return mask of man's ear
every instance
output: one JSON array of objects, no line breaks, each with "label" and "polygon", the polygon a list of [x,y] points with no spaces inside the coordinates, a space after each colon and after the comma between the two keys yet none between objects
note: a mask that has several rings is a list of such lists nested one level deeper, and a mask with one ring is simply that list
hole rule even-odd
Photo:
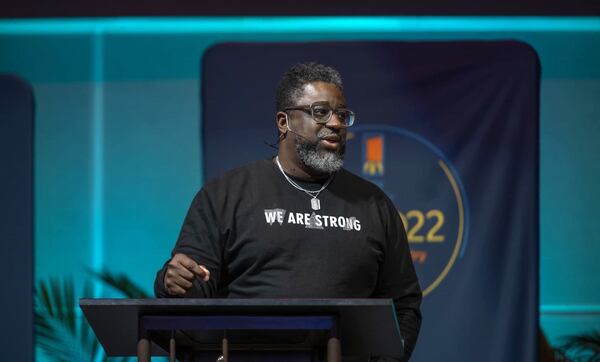
[{"label": "man's ear", "polygon": [[289,121],[288,115],[284,112],[277,112],[276,117],[276,123],[280,134],[284,136],[286,135],[289,129],[288,121]]}]

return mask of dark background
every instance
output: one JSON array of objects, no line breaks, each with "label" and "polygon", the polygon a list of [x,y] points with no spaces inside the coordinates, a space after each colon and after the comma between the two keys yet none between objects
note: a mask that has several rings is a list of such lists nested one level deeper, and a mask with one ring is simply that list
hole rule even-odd
[{"label": "dark background", "polygon": [[3,277],[2,290],[0,302],[0,318],[2,325],[0,336],[2,354],[9,355],[23,361],[33,360],[33,277],[34,273],[33,226],[33,121],[34,103],[32,90],[27,82],[12,75],[0,74],[0,254],[2,258],[0,273]]},{"label": "dark background", "polygon": [[563,0],[544,1],[540,0],[514,0],[494,1],[460,0],[456,1],[440,0],[381,0],[377,1],[355,0],[329,0],[325,1],[313,0],[304,1],[298,0],[256,0],[252,1],[240,0],[211,1],[195,0],[182,0],[168,1],[154,0],[142,1],[138,0],[112,1],[94,0],[90,1],[70,0],[57,1],[39,0],[6,0],[0,7],[0,17],[95,17],[118,16],[264,16],[341,15],[522,15],[539,15],[556,16],[560,15],[587,16],[600,14],[600,2],[593,0],[588,1],[580,0],[569,1]]}]

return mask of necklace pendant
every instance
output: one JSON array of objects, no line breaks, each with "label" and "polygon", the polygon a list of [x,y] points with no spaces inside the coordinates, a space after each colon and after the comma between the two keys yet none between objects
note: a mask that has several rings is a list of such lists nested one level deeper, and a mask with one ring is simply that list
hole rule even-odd
[{"label": "necklace pendant", "polygon": [[319,210],[320,210],[320,201],[317,197],[311,199],[311,208],[316,211]]}]

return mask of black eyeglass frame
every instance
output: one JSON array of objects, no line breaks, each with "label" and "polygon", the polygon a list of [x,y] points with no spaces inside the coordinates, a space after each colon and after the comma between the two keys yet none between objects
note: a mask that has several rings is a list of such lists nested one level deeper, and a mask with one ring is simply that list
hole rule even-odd
[{"label": "black eyeglass frame", "polygon": [[[284,112],[295,110],[299,110],[304,112],[310,115],[314,121],[318,124],[325,124],[329,122],[334,113],[335,113],[338,118],[339,119],[344,121],[342,123],[345,128],[352,126],[354,123],[355,117],[355,113],[349,109],[345,108],[338,108],[334,109],[330,106],[328,102],[315,102],[309,105],[300,105],[293,107],[288,107],[283,109]],[[326,108],[329,110],[329,114],[326,120],[317,120],[314,114],[314,108],[318,106]],[[345,113],[344,115],[350,116],[350,122],[346,122],[347,117],[342,117],[337,113],[341,111]]]}]

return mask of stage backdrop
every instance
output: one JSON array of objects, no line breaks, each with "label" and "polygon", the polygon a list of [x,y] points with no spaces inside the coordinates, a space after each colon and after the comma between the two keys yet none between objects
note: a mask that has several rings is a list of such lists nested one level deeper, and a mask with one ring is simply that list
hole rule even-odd
[{"label": "stage backdrop", "polygon": [[0,266],[0,273],[3,277],[2,288],[0,295],[0,353],[16,361],[33,361],[34,357],[34,311],[33,280],[34,276],[33,227],[33,159],[34,97],[30,84],[21,78],[11,74],[0,74],[0,255],[2,259]]},{"label": "stage backdrop", "polygon": [[208,50],[202,61],[203,145],[205,179],[209,180],[224,171],[255,159],[273,156],[277,151],[264,144],[276,142],[274,95],[280,75],[295,62],[316,61],[338,68],[344,79],[344,91],[349,107],[357,113],[356,123],[349,131],[345,167],[380,186],[394,202],[406,227],[413,258],[424,293],[422,330],[414,355],[414,361],[536,361],[536,336],[538,325],[538,123],[539,63],[536,53],[526,43],[508,42],[377,42],[220,44]]}]

